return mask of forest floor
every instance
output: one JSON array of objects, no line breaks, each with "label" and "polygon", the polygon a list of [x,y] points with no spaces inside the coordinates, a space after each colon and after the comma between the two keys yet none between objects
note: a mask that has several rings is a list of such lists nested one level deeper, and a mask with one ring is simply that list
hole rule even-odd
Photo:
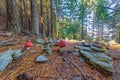
[{"label": "forest floor", "polygon": [[[39,46],[34,46],[29,49],[30,50],[25,51],[25,56],[22,56],[24,57],[17,59],[19,60],[14,61],[10,64],[8,66],[4,71],[0,72],[0,80],[16,80],[16,77],[20,74],[24,72],[28,72],[32,73],[35,79],[36,80],[70,80],[75,77],[79,77],[81,76],[81,72],[67,60],[68,61],[64,61],[60,55],[59,57],[57,50],[60,48],[56,46],[52,46],[52,55],[47,56],[47,57],[49,60],[49,62],[45,63],[36,63],[35,60],[40,54],[43,54],[43,52]],[[80,62],[80,58],[84,58],[80,55],[78,56],[70,55],[70,59],[83,70],[84,73],[87,78],[87,80],[120,80],[120,45],[112,45],[114,46],[110,46],[110,49],[107,54],[112,57],[114,65],[114,72],[113,76],[105,76],[100,73],[97,69],[91,66],[84,61]],[[23,37],[18,36],[17,35],[15,39],[19,40],[19,41],[16,45],[8,46],[1,46],[0,49],[0,53],[1,53],[11,48],[14,49],[20,49],[21,47],[29,37],[21,36]],[[63,50],[67,52],[69,52],[74,51],[74,47],[72,46],[79,45],[79,42],[75,41],[67,41],[67,45]],[[0,41],[2,41],[6,39],[8,39],[8,37],[0,36]]]}]

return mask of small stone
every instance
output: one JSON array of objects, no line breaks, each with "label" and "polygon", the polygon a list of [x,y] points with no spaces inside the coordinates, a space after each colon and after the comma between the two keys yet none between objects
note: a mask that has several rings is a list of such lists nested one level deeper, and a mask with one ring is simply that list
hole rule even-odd
[{"label": "small stone", "polygon": [[42,46],[42,44],[37,44],[34,46]]},{"label": "small stone", "polygon": [[37,52],[36,50],[32,50],[31,49],[30,54],[33,54]]},{"label": "small stone", "polygon": [[76,77],[71,80],[82,80],[81,77]]},{"label": "small stone", "polygon": [[36,62],[47,62],[49,60],[43,55],[41,55],[37,57]]},{"label": "small stone", "polygon": [[84,62],[84,59],[82,58],[80,58],[80,62]]},{"label": "small stone", "polygon": [[77,52],[72,52],[73,55],[78,56],[80,54]]}]

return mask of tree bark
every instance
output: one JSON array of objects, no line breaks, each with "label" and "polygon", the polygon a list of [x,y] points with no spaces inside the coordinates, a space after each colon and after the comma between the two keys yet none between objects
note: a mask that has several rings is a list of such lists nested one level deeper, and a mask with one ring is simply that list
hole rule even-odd
[{"label": "tree bark", "polygon": [[39,26],[38,15],[37,4],[36,0],[30,0],[31,2],[31,15],[32,27],[33,32],[35,35],[39,35]]},{"label": "tree bark", "polygon": [[6,0],[7,12],[7,23],[6,30],[9,31],[17,33],[20,33],[21,29],[20,19],[18,7],[16,0]]},{"label": "tree bark", "polygon": [[28,31],[29,31],[29,25],[28,21],[29,17],[27,12],[28,8],[27,9],[27,4],[26,0],[23,0],[24,13],[24,29]]},{"label": "tree bark", "polygon": [[41,20],[40,18],[41,22],[40,20],[40,25],[42,29],[42,37],[45,38],[46,37],[44,23],[43,25],[44,21],[44,18],[43,20],[44,15],[44,11],[43,4],[43,0],[40,0],[40,10]]},{"label": "tree bark", "polygon": [[83,23],[84,23],[82,18],[82,34],[81,32],[82,36],[81,34],[81,39],[84,40],[84,34],[83,29],[84,31]]},{"label": "tree bark", "polygon": [[47,18],[48,22],[47,20],[48,24],[48,37],[51,38],[51,15],[50,11],[51,7],[50,9],[50,5],[49,3],[48,10],[47,16],[48,20]]},{"label": "tree bark", "polygon": [[53,21],[53,13],[52,9],[53,5],[52,7],[53,3],[53,2],[54,1],[50,0],[50,3],[51,7],[50,5],[51,9],[51,36],[53,40],[54,36],[54,32]]}]

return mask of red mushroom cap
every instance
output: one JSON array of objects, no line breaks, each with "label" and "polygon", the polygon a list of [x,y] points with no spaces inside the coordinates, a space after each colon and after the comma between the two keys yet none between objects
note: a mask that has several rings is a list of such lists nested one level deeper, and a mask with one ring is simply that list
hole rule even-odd
[{"label": "red mushroom cap", "polygon": [[28,48],[26,47],[32,47],[33,45],[34,44],[30,41],[27,41],[24,45],[24,47]]},{"label": "red mushroom cap", "polygon": [[66,46],[66,42],[64,40],[60,40],[59,45],[61,47],[65,47]]}]

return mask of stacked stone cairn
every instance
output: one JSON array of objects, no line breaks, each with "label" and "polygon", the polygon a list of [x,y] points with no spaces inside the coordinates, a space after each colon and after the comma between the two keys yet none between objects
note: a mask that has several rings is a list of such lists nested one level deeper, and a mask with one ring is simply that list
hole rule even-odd
[{"label": "stacked stone cairn", "polygon": [[112,75],[113,73],[113,62],[111,58],[112,57],[107,56],[106,52],[107,52],[109,48],[107,48],[109,47],[105,45],[105,44],[97,42],[92,43],[86,42],[85,43],[84,41],[83,46],[77,47],[80,49],[80,53],[83,55],[86,60],[87,61],[95,67],[101,72],[107,75]]}]

